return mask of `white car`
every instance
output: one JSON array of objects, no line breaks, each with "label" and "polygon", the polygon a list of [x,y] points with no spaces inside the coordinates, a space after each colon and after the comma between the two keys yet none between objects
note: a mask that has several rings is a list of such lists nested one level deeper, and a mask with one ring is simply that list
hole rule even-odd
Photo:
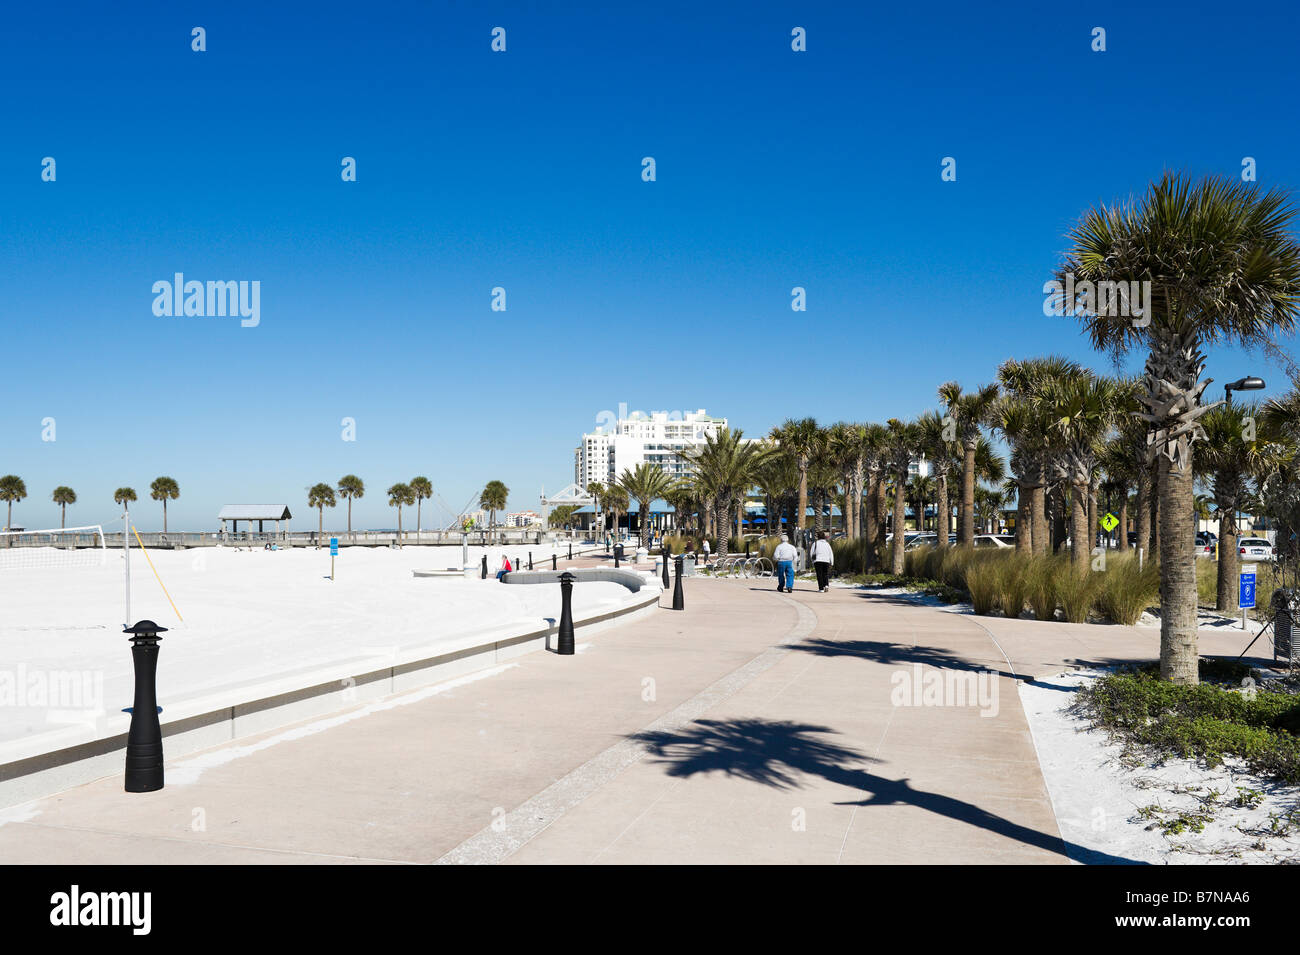
[{"label": "white car", "polygon": [[1014,547],[1014,538],[1007,535],[999,535],[983,534],[985,535],[975,535],[973,543],[976,548],[1010,548]]},{"label": "white car", "polygon": [[1274,547],[1267,539],[1256,537],[1244,537],[1238,541],[1240,557],[1244,559],[1268,561],[1274,560]]}]

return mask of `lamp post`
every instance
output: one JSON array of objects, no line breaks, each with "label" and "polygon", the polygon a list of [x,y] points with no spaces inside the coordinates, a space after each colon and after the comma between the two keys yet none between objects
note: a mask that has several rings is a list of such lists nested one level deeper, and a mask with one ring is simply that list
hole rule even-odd
[{"label": "lamp post", "polygon": [[1261,390],[1266,387],[1265,381],[1261,378],[1254,376],[1247,376],[1225,385],[1225,402],[1231,404],[1231,391],[1246,391]]},{"label": "lamp post", "polygon": [[663,551],[662,568],[662,579],[663,587],[666,591],[670,585],[670,579],[668,565],[671,555],[670,548],[665,538],[662,550]]},{"label": "lamp post", "polygon": [[573,583],[576,579],[575,575],[566,571],[560,575],[560,581],[562,605],[561,614],[557,635],[556,653],[560,655],[573,655],[575,651],[575,643],[571,607]]},{"label": "lamp post", "polygon": [[130,725],[127,740],[125,767],[125,792],[150,792],[162,789],[164,785],[163,750],[156,687],[159,635],[167,630],[150,620],[143,620],[124,630],[131,638],[135,683]]}]

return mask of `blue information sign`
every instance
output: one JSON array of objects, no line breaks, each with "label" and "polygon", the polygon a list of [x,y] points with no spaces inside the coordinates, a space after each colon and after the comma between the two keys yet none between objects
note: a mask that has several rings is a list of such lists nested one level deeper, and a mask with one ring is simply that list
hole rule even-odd
[{"label": "blue information sign", "polygon": [[330,552],[331,556],[338,556],[338,540],[335,536],[330,539]]},{"label": "blue information sign", "polygon": [[1255,568],[1252,566],[1249,572],[1243,570],[1240,575],[1239,607],[1244,610],[1254,608],[1256,604],[1256,577]]}]

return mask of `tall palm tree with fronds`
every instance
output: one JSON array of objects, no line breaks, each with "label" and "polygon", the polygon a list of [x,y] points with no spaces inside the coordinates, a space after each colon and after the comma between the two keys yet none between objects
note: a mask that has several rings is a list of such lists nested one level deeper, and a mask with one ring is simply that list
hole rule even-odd
[{"label": "tall palm tree with fronds", "polygon": [[742,504],[744,496],[753,485],[757,467],[765,450],[759,442],[744,442],[742,429],[723,428],[714,434],[707,435],[704,443],[681,454],[688,461],[698,482],[713,499],[718,541],[717,553],[719,557],[727,556],[731,517]]},{"label": "tall palm tree with fronds", "polygon": [[409,484],[400,482],[388,487],[387,492],[389,506],[396,508],[398,518],[397,541],[399,547],[402,542],[402,507],[414,504],[416,500],[415,494]]},{"label": "tall palm tree with fronds", "polygon": [[1210,408],[1200,400],[1209,381],[1203,378],[1205,346],[1224,342],[1252,346],[1294,329],[1300,306],[1300,247],[1293,236],[1295,212],[1285,193],[1216,176],[1193,183],[1181,174],[1167,173],[1137,200],[1087,211],[1068,236],[1070,248],[1057,275],[1063,289],[1068,276],[1079,282],[1150,282],[1150,305],[1145,316],[1107,314],[1121,309],[1091,309],[1080,284],[1074,286],[1078,298],[1070,303],[1095,347],[1118,356],[1138,349],[1147,355],[1139,398],[1145,409],[1139,416],[1153,428],[1152,453],[1158,462],[1159,530],[1161,585],[1161,678],[1185,685],[1198,683],[1197,593],[1192,518],[1194,488],[1193,443],[1204,434],[1200,419]]},{"label": "tall palm tree with fronds", "polygon": [[167,533],[167,501],[178,499],[179,495],[179,486],[175,480],[167,476],[160,476],[151,483],[151,499],[163,502],[164,524],[163,534]]},{"label": "tall palm tree with fronds", "polygon": [[509,490],[505,484],[498,480],[492,480],[487,483],[480,495],[479,507],[489,511],[489,535],[490,537],[495,526],[495,518],[496,512],[505,508],[508,500]]},{"label": "tall palm tree with fronds", "polygon": [[766,519],[766,532],[770,535],[781,535],[781,512],[788,506],[792,507],[798,493],[799,475],[797,464],[793,456],[780,448],[767,451],[756,466],[752,482],[765,497]]},{"label": "tall palm tree with fronds", "polygon": [[919,452],[919,434],[916,424],[898,419],[890,419],[886,425],[886,439],[887,443],[886,458],[887,470],[894,482],[893,532],[891,572],[896,575],[903,574],[905,563],[905,502],[911,462]]},{"label": "tall palm tree with fronds", "polygon": [[60,486],[55,488],[52,494],[52,501],[61,506],[61,528],[66,527],[66,509],[67,505],[76,503],[77,497],[75,492],[72,488],[65,486]]},{"label": "tall palm tree with fronds", "polygon": [[430,480],[424,476],[417,476],[410,481],[408,485],[414,497],[417,508],[417,537],[422,530],[422,517],[421,513],[423,500],[431,498],[433,494],[433,489]]},{"label": "tall palm tree with fronds", "polygon": [[591,481],[586,486],[586,490],[593,500],[593,537],[598,536],[603,525],[603,501],[605,494],[605,486],[602,482]]},{"label": "tall palm tree with fronds", "polygon": [[961,501],[962,516],[958,532],[958,545],[969,546],[973,544],[974,524],[975,452],[982,428],[990,423],[999,392],[996,384],[983,385],[966,393],[957,382],[951,381],[939,386],[938,397],[946,406],[947,414],[955,428],[955,437],[963,450]]},{"label": "tall palm tree with fronds", "polygon": [[1262,415],[1260,407],[1255,404],[1225,404],[1215,408],[1200,419],[1206,438],[1195,454],[1194,470],[1210,482],[1219,520],[1216,610],[1232,613],[1238,609],[1238,581],[1240,570],[1237,515],[1245,506],[1252,482],[1260,481],[1277,468],[1282,453],[1281,434],[1273,430],[1271,419]]},{"label": "tall palm tree with fronds", "polygon": [[323,538],[323,507],[336,507],[336,501],[334,489],[328,484],[323,482],[313,485],[308,492],[308,500],[309,506],[318,507],[319,525],[318,536]]},{"label": "tall palm tree with fronds", "polygon": [[953,456],[952,442],[946,439],[947,431],[943,416],[931,410],[921,415],[916,422],[919,452],[928,460],[936,506],[936,544],[941,548],[948,547],[951,530],[951,507],[949,495],[949,484],[950,462]]},{"label": "tall palm tree with fronds", "polygon": [[615,482],[605,486],[603,501],[611,512],[613,519],[613,538],[618,538],[620,524],[619,519],[620,515],[626,513],[630,505],[629,494]]},{"label": "tall palm tree with fronds", "polygon": [[365,488],[363,480],[351,473],[340,478],[337,485],[338,494],[348,502],[347,531],[350,537],[352,533],[352,500],[364,498]]},{"label": "tall palm tree with fronds", "polygon": [[808,503],[808,472],[811,459],[818,449],[822,440],[822,433],[815,419],[810,416],[800,419],[787,419],[783,424],[772,431],[770,437],[777,442],[794,457],[800,476],[796,521],[795,528],[800,529],[804,528]]},{"label": "tall palm tree with fronds", "polygon": [[114,502],[123,507],[129,510],[129,503],[137,501],[137,495],[134,489],[130,487],[120,487],[114,491],[113,498]]},{"label": "tall palm tree with fronds", "polygon": [[655,499],[662,498],[673,484],[673,479],[657,465],[643,462],[631,470],[625,469],[617,482],[629,496],[637,501],[639,521],[638,537],[641,547],[648,547],[647,533],[649,526],[651,504]]},{"label": "tall palm tree with fronds", "polygon": [[12,529],[12,509],[13,503],[23,500],[27,495],[27,490],[22,479],[16,475],[10,475],[0,476],[0,499],[7,503],[6,531]]},{"label": "tall palm tree with fronds", "polygon": [[1073,377],[1052,382],[1041,398],[1059,446],[1058,474],[1070,487],[1073,504],[1071,511],[1072,566],[1080,573],[1088,570],[1095,532],[1089,525],[1088,502],[1092,477],[1112,425],[1118,414],[1123,385],[1113,380],[1097,376]]}]

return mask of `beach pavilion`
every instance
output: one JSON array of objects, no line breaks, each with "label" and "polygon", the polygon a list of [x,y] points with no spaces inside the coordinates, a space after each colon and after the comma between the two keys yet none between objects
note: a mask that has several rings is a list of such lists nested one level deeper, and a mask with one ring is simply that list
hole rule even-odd
[{"label": "beach pavilion", "polygon": [[222,525],[222,537],[226,536],[226,522],[231,521],[230,531],[233,535],[239,532],[238,524],[241,520],[247,522],[251,528],[252,522],[257,521],[257,533],[264,533],[264,522],[275,521],[275,532],[278,536],[281,531],[280,523],[291,520],[291,514],[287,505],[226,505],[221,508],[218,517]]}]

